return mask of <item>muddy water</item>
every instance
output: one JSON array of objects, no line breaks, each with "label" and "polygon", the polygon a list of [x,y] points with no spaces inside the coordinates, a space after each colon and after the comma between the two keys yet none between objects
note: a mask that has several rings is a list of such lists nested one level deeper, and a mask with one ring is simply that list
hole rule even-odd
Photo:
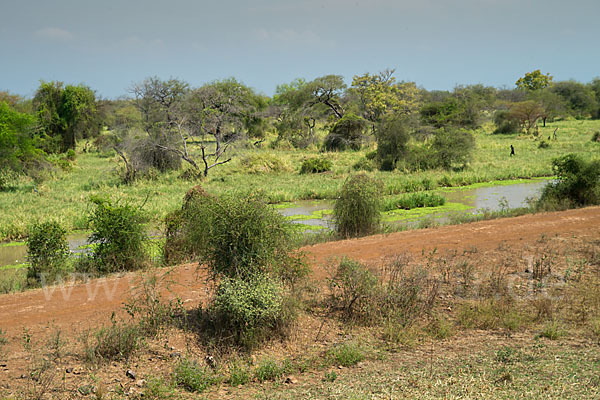
[{"label": "muddy water", "polygon": [[[484,209],[491,211],[498,211],[504,208],[515,208],[527,206],[527,198],[537,197],[548,180],[536,180],[524,183],[467,189],[453,189],[443,193],[449,203],[459,203],[469,207],[459,212],[477,213]],[[295,202],[293,207],[280,209],[279,212],[290,218],[292,222],[321,228],[332,228],[331,215],[322,211],[333,209],[333,201],[327,200],[323,201],[301,201]],[[22,263],[26,262],[26,254],[27,248],[24,244],[16,246],[0,246],[0,266]],[[83,252],[88,236],[84,233],[68,235],[70,249],[74,252]],[[442,212],[438,214],[428,215],[424,218],[442,221],[448,217],[448,212]],[[411,224],[418,223],[420,220],[412,220]]]}]

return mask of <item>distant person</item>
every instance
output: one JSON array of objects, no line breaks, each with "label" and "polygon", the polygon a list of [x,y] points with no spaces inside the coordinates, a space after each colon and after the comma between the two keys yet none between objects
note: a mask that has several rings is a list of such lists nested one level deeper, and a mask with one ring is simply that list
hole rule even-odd
[{"label": "distant person", "polygon": [[510,155],[510,156],[514,156],[515,155],[515,151],[513,146],[511,143],[510,148],[511,150]]}]

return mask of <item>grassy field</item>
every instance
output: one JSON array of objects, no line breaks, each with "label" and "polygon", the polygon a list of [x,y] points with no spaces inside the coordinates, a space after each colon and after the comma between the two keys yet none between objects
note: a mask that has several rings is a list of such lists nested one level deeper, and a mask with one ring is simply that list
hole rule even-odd
[{"label": "grassy field", "polygon": [[[198,183],[180,179],[181,172],[174,172],[160,176],[153,180],[142,180],[133,185],[122,185],[116,173],[118,158],[113,155],[103,157],[95,153],[79,154],[72,171],[56,173],[54,177],[37,186],[31,182],[24,182],[12,190],[0,193],[0,240],[9,240],[23,237],[32,222],[51,218],[59,221],[70,231],[86,228],[86,214],[91,196],[98,194],[144,206],[156,226],[160,226],[160,222],[168,212],[180,207],[183,196],[192,185],[200,184],[208,191],[215,194],[236,190],[262,190],[270,202],[275,203],[305,199],[332,199],[349,174],[353,173],[352,165],[375,147],[371,146],[357,152],[320,153],[318,149],[306,150],[273,150],[266,146],[260,149],[239,147],[233,150],[231,162],[210,171],[207,179]],[[540,129],[542,138],[547,138],[558,128],[556,141],[550,141],[550,148],[538,148],[539,142],[530,137],[513,135],[490,135],[491,127],[475,132],[477,147],[471,165],[465,171],[451,172],[437,170],[412,173],[400,171],[371,173],[383,182],[387,195],[433,189],[442,186],[462,186],[475,183],[552,175],[551,159],[567,153],[578,153],[589,159],[598,153],[600,144],[590,142],[593,132],[600,130],[600,121],[558,121]],[[325,156],[333,162],[332,172],[319,174],[298,174],[304,158]],[[509,157],[511,143],[516,148],[516,157]]]}]

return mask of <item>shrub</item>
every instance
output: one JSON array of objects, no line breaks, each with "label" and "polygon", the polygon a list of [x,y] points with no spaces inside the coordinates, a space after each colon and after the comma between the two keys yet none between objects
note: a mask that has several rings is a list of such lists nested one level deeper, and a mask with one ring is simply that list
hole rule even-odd
[{"label": "shrub", "polygon": [[353,169],[356,170],[369,171],[369,172],[374,170],[377,166],[374,160],[364,157],[360,159],[353,165]]},{"label": "shrub", "polygon": [[231,365],[229,369],[229,375],[228,383],[232,386],[236,386],[243,385],[247,384],[250,380],[250,373],[247,367],[240,363],[236,362]]},{"label": "shrub", "polygon": [[328,351],[328,356],[332,363],[339,366],[348,367],[355,365],[361,361],[364,360],[365,356],[363,351],[359,345],[353,342],[348,342],[334,347]]},{"label": "shrub", "polygon": [[332,163],[329,159],[322,157],[318,158],[316,157],[314,158],[310,158],[303,161],[300,171],[300,174],[315,173],[320,173],[330,171],[332,167]]},{"label": "shrub", "polygon": [[347,113],[331,127],[330,132],[326,137],[324,142],[324,146],[327,151],[343,151],[348,149],[355,150],[359,150],[361,147],[365,129],[367,125],[367,121],[356,115],[351,113]]},{"label": "shrub", "polygon": [[66,230],[57,222],[51,221],[49,222],[37,223],[29,228],[27,244],[28,248],[28,259],[31,265],[28,269],[28,278],[31,278],[38,282],[50,282],[66,270],[66,263],[70,254],[68,243],[66,237]]},{"label": "shrub", "polygon": [[104,274],[120,271],[139,269],[147,263],[148,259],[145,243],[148,239],[145,230],[146,217],[142,214],[141,210],[128,204],[123,205],[113,204],[110,200],[94,197],[90,200],[95,206],[89,217],[89,226],[93,232],[87,242],[95,244],[92,255],[97,272]]},{"label": "shrub", "polygon": [[373,272],[358,262],[345,257],[339,264],[334,275],[329,281],[329,287],[331,295],[330,304],[333,309],[339,310],[343,313],[345,318],[353,321],[370,319],[372,312],[372,308],[377,306],[372,302],[377,294],[378,278]]},{"label": "shrub", "polygon": [[241,279],[223,278],[219,283],[215,297],[209,311],[216,329],[232,337],[234,343],[250,348],[271,334],[280,330],[288,321],[284,306],[283,292],[281,287],[275,283],[273,279],[265,275],[258,275],[251,279]]},{"label": "shrub", "polygon": [[507,110],[498,110],[494,115],[494,121],[496,128],[493,132],[493,134],[509,134],[520,133],[521,128],[517,119],[513,118],[512,114]]},{"label": "shrub", "polygon": [[557,175],[557,179],[554,183],[550,183],[544,187],[542,194],[537,204],[537,208],[547,208],[557,204],[563,204],[569,207],[574,207],[598,204],[600,203],[600,160],[586,161],[576,154],[569,154],[553,160],[553,169]]},{"label": "shrub", "polygon": [[376,131],[377,149],[377,156],[380,165],[380,169],[389,171],[395,169],[398,161],[405,158],[408,151],[408,142],[410,138],[404,119],[400,117],[393,116],[385,119],[379,124]]},{"label": "shrub", "polygon": [[219,383],[221,379],[211,370],[204,367],[200,367],[197,362],[187,359],[183,359],[176,366],[173,373],[173,380],[176,385],[190,392],[202,392],[212,385]]},{"label": "shrub", "polygon": [[596,131],[592,136],[592,142],[600,142],[600,131]]},{"label": "shrub", "polygon": [[190,203],[184,212],[185,228],[192,251],[200,257],[201,261],[206,262],[214,275],[221,275],[229,277],[252,277],[257,274],[267,272],[282,275],[288,272],[288,267],[296,265],[296,259],[290,255],[293,228],[287,220],[271,206],[267,204],[259,193],[252,194],[225,195],[217,199],[212,197]]},{"label": "shrub", "polygon": [[474,136],[470,133],[465,131],[452,129],[450,130],[442,130],[437,133],[432,144],[431,149],[437,165],[438,166],[447,170],[453,167],[464,168],[471,158],[475,143]]},{"label": "shrub", "polygon": [[379,228],[380,214],[380,205],[381,183],[365,174],[357,174],[348,178],[342,187],[335,202],[333,214],[337,232],[341,236],[346,238],[359,236],[369,234],[374,232]]},{"label": "shrub", "polygon": [[111,326],[102,328],[96,331],[93,337],[94,342],[90,343],[89,335],[83,336],[84,346],[84,354],[86,361],[93,363],[102,363],[114,361],[122,361],[127,360],[143,345],[143,339],[138,327],[139,326],[117,322],[113,317]]},{"label": "shrub", "polygon": [[538,147],[540,149],[545,149],[550,148],[550,144],[544,140],[543,140],[539,142]]},{"label": "shrub", "polygon": [[387,211],[397,209],[403,209],[408,210],[421,207],[437,207],[445,204],[446,199],[442,196],[441,196],[434,193],[419,192],[408,194],[395,198],[385,200],[382,209],[383,211]]},{"label": "shrub", "polygon": [[274,380],[282,377],[290,368],[289,362],[285,361],[280,363],[273,359],[269,358],[261,360],[255,371],[255,377],[259,382],[263,382],[269,380]]}]

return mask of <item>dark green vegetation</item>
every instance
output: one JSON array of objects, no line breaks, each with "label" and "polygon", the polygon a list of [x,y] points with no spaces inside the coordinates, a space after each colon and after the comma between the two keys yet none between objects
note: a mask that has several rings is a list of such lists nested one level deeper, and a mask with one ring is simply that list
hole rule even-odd
[{"label": "dark green vegetation", "polygon": [[67,261],[70,253],[65,229],[56,222],[51,221],[35,224],[30,228],[27,241],[28,253],[28,260],[30,264],[27,275],[37,283],[41,283],[52,282],[58,276],[62,275],[68,268]]}]

